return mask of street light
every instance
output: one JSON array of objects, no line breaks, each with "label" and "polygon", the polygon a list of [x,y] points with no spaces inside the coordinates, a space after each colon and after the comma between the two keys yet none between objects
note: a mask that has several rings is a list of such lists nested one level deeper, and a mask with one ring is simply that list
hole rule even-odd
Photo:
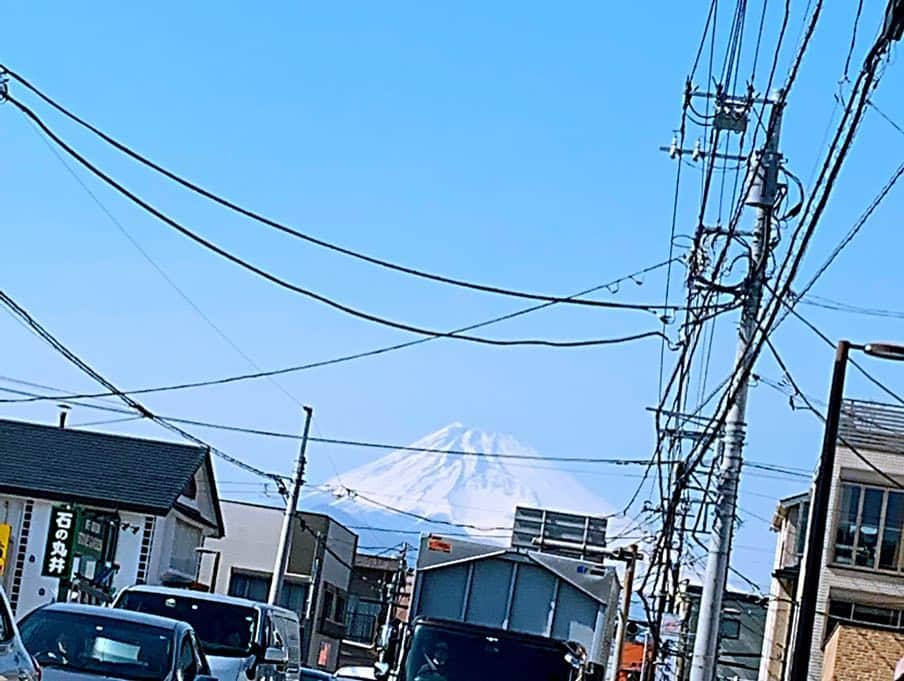
[{"label": "street light", "polygon": [[849,355],[852,349],[859,350],[870,356],[889,360],[904,361],[904,345],[889,343],[873,343],[857,345],[843,339],[837,345],[820,462],[813,488],[804,558],[803,573],[789,676],[789,681],[807,681],[817,597],[827,522],[828,510],[843,397],[844,384]]}]

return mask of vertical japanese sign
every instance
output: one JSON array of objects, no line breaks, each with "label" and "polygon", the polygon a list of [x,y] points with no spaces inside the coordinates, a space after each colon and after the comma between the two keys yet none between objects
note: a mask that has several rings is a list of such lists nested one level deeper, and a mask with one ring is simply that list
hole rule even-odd
[{"label": "vertical japanese sign", "polygon": [[76,511],[66,506],[56,506],[51,509],[50,522],[42,565],[42,576],[69,579],[72,559],[72,549],[76,526]]},{"label": "vertical japanese sign", "polygon": [[4,575],[5,568],[9,558],[9,554],[11,534],[11,525],[7,524],[0,524],[0,577]]}]

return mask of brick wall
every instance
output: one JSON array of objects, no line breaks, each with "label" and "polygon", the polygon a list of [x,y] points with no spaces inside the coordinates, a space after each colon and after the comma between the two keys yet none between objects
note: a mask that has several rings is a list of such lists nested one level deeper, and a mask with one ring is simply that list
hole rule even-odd
[{"label": "brick wall", "polygon": [[839,625],[835,629],[824,649],[822,681],[893,681],[894,670],[897,663],[904,655],[904,633],[864,628],[848,625]]}]

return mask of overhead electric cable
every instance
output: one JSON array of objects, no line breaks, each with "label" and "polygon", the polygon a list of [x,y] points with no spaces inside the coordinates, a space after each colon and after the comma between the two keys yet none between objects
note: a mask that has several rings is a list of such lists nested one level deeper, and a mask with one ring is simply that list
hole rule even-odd
[{"label": "overhead electric cable", "polygon": [[[423,336],[437,336],[493,346],[533,346],[567,348],[600,346],[625,343],[664,335],[661,331],[655,330],[614,338],[568,341],[533,339],[503,340],[436,331],[404,323],[398,322],[356,309],[313,291],[292,283],[265,270],[239,257],[189,229],[145,201],[99,169],[60,138],[31,109],[9,95],[6,99],[34,122],[62,149],[95,175],[150,214],[206,249],[271,283],[295,293],[314,300],[346,314],[369,322]],[[541,299],[558,303],[565,299]],[[651,310],[657,306],[649,306]]]},{"label": "overhead electric cable", "polygon": [[[359,359],[376,356],[423,344],[444,337],[433,336],[399,343],[367,351],[340,356],[332,359],[259,372],[247,373],[200,381],[188,382],[123,391],[127,394],[134,395],[173,391],[230,384],[237,382],[305,371],[339,364]],[[450,333],[459,333],[485,327],[532,313],[555,305],[555,303],[542,303],[454,330]],[[663,261],[606,283],[576,293],[573,297],[584,295],[604,289],[610,289],[630,280],[636,279],[668,265],[669,261]],[[115,396],[114,392],[103,392],[71,395],[42,396],[21,401],[41,401],[57,399],[77,399]]]},{"label": "overhead electric cable", "polygon": [[[17,73],[4,66],[0,66],[0,72],[5,72],[63,115],[99,137],[126,155],[196,193],[222,206],[269,227],[316,245],[381,267],[441,283],[493,294],[531,300],[597,307],[654,312],[659,306],[568,298],[544,295],[475,283],[431,273],[390,262],[343,247],[299,231],[232,202],[184,178],[143,156],[61,105]],[[10,97],[21,109],[22,104]],[[30,117],[37,119],[35,114],[29,113]],[[39,123],[49,135],[49,130]],[[60,140],[51,135],[59,145]],[[67,153],[73,153],[67,148]]]}]

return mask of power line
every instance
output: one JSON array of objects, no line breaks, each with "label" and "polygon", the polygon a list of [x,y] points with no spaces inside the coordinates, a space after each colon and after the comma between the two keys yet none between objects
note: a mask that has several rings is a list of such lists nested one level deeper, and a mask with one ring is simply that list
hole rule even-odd
[{"label": "power line", "polygon": [[[180,176],[135,151],[69,110],[41,91],[19,74],[4,66],[0,66],[0,71],[4,71],[56,110],[139,163],[160,173],[184,187],[220,205],[266,226],[326,249],[384,268],[437,282],[478,291],[530,300],[607,308],[655,312],[660,306],[556,297],[480,284],[435,274],[387,261],[323,240],[290,227],[243,207],[208,190],[203,187]],[[21,104],[9,98],[21,108]]]},{"label": "power line", "polygon": [[250,473],[273,480],[279,486],[283,485],[281,476],[266,472],[228,454],[152,412],[136,400],[120,391],[108,380],[70,350],[9,296],[0,289],[0,302],[8,308],[17,318],[26,323],[33,333],[43,340],[52,348],[79,369],[119,398],[135,412],[159,425],[204,448],[217,456]]},{"label": "power line", "polygon": [[[102,171],[65,142],[30,109],[8,94],[6,99],[35,123],[62,149],[83,166],[118,192],[162,222],[218,256],[238,266],[279,287],[316,301],[351,316],[379,325],[423,336],[438,336],[487,345],[508,347],[515,346],[532,346],[566,348],[586,347],[619,344],[666,335],[658,330],[648,331],[615,338],[568,341],[533,339],[503,340],[436,331],[392,320],[351,307],[314,291],[292,283],[257,266],[232,253],[186,227],[150,204]],[[566,299],[542,298],[538,299],[559,303]],[[653,310],[657,306],[646,306]]]},{"label": "power line", "polygon": [[[72,168],[45,136],[38,134],[41,140],[68,173],[92,200],[137,251],[161,277],[224,342],[228,345],[257,372],[263,371],[253,359],[218,325],[203,311],[200,307],[153,258],[150,254]],[[301,405],[301,401],[272,377],[267,377],[270,383],[297,405]]]},{"label": "power line", "polygon": [[[369,357],[377,356],[423,344],[444,337],[433,336],[399,343],[370,350],[341,356],[326,360],[265,371],[247,373],[200,381],[188,382],[124,391],[128,395],[136,395],[216,386],[327,367]],[[636,282],[649,273],[665,267],[674,260],[661,262],[608,282],[580,291],[571,297],[577,297],[605,289],[615,288],[628,281]],[[461,333],[493,325],[538,311],[555,305],[555,303],[545,303],[532,306],[453,330],[449,333]],[[68,395],[40,396],[21,401],[35,401],[69,399],[80,399],[116,396],[113,392]]]},{"label": "power line", "polygon": [[[786,364],[771,341],[767,339],[766,343],[777,362],[790,383],[809,411],[815,415],[824,425],[826,421],[826,416],[812,405],[808,398],[803,392],[791,374]],[[879,467],[841,435],[838,436],[839,441],[859,459],[871,469],[893,485],[896,489],[904,489],[904,485]]]}]

